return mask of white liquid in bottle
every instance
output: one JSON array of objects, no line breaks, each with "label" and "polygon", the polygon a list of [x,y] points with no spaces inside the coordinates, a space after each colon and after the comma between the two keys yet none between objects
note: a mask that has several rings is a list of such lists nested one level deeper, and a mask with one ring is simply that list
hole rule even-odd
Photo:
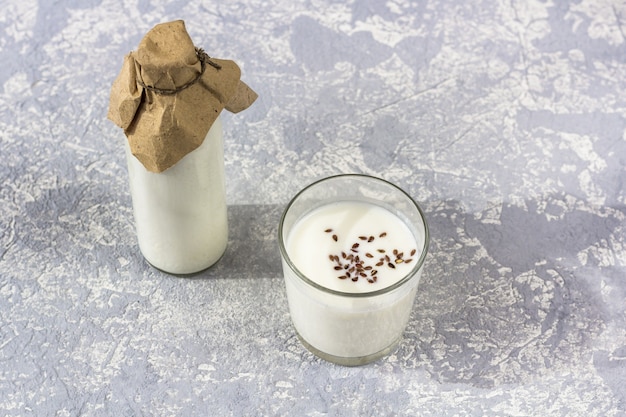
[{"label": "white liquid in bottle", "polygon": [[188,154],[172,167],[160,173],[149,172],[130,152],[128,144],[126,146],[129,175],[135,222],[139,245],[142,253],[148,262],[157,268],[173,274],[186,274],[198,272],[214,264],[223,254],[227,246],[228,234],[225,189],[222,128],[219,116],[210,129],[203,143],[196,149]]}]

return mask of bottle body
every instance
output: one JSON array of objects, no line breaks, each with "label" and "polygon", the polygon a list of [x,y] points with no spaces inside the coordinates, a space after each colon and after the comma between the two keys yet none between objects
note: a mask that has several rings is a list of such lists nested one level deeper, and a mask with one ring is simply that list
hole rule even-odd
[{"label": "bottle body", "polygon": [[225,191],[223,137],[221,121],[219,116],[211,127],[203,143],[173,166],[160,173],[149,172],[131,153],[127,142],[126,149],[130,188],[139,247],[146,260],[155,267],[171,274],[189,274],[198,272],[211,266],[224,254],[228,240],[227,213]]}]

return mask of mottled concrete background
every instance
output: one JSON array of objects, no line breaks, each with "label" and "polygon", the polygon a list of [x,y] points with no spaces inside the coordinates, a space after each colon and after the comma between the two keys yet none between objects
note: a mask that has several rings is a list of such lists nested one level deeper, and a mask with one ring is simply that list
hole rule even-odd
[{"label": "mottled concrete background", "polygon": [[[622,416],[626,409],[626,4],[621,0],[335,1],[331,0],[284,1],[0,0],[0,416],[224,416],[231,415],[322,416],[392,415],[409,416]],[[136,245],[121,131],[105,118],[110,86],[126,55],[154,24],[184,18],[193,40],[214,57],[235,59],[242,67],[244,80],[261,95],[252,108],[238,115],[224,115],[231,241],[227,254],[216,267],[189,279],[165,275],[146,265]],[[399,184],[423,204],[431,226],[432,242],[420,291],[403,341],[394,355],[362,368],[341,368],[315,358],[299,344],[290,325],[276,242],[277,223],[283,206],[298,189],[324,175],[352,172],[374,174]]]}]

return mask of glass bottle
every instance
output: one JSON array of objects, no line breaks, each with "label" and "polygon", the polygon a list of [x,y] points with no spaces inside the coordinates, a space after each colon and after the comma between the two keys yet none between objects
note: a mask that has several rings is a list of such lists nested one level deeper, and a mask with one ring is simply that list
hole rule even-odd
[{"label": "glass bottle", "polygon": [[136,158],[132,155],[127,141],[126,150],[129,179],[137,236],[140,249],[146,260],[156,268],[172,274],[189,274],[201,271],[216,263],[225,251],[228,240],[227,212],[225,192],[223,139],[221,121],[219,116],[210,128],[203,143],[196,149],[186,155],[173,166],[160,173],[151,172]]}]

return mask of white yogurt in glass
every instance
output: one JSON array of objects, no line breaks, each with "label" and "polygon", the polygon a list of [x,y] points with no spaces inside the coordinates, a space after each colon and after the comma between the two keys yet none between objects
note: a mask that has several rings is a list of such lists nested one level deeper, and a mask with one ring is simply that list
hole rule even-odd
[{"label": "white yogurt in glass", "polygon": [[[322,358],[342,365],[358,365],[370,362],[390,352],[400,340],[410,316],[428,244],[428,230],[420,209],[407,195],[396,187],[382,180],[367,176],[349,175],[330,178],[327,185],[323,180],[307,188],[292,200],[281,220],[279,236],[287,294],[292,322],[300,339],[307,348]],[[343,179],[351,188],[354,184],[379,186],[382,198],[387,193],[395,194],[391,202],[370,197],[367,190],[345,193]],[[330,192],[320,191],[326,186],[334,189]],[[308,191],[317,196],[309,198]],[[412,212],[405,216],[407,210]]]},{"label": "white yogurt in glass", "polygon": [[198,148],[188,154],[173,166],[160,173],[149,172],[131,153],[127,142],[126,149],[130,186],[136,229],[140,250],[148,262],[157,268],[173,274],[188,274],[198,272],[211,266],[220,258],[226,249],[228,238],[227,212],[225,188],[222,126],[219,116],[208,132],[206,138]]},{"label": "white yogurt in glass", "polygon": [[307,277],[325,288],[350,293],[359,293],[375,291],[390,286],[404,277],[411,270],[417,254],[417,244],[415,238],[405,223],[388,210],[373,204],[354,201],[342,201],[319,207],[300,219],[293,227],[287,239],[287,252],[294,265]]}]

